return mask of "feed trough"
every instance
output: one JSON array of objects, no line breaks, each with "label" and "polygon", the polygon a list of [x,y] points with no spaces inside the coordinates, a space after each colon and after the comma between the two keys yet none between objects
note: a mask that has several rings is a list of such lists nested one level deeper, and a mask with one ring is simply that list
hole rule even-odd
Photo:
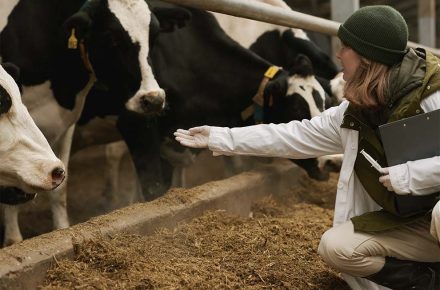
[{"label": "feed trough", "polygon": [[290,161],[282,160],[277,161],[254,170],[242,173],[227,179],[211,182],[192,188],[170,193],[152,202],[135,204],[89,220],[66,229],[56,231],[26,240],[21,243],[0,250],[0,289],[34,289],[43,281],[46,271],[56,260],[72,257],[74,252],[74,245],[82,241],[90,239],[99,235],[114,235],[122,233],[148,235],[161,228],[170,228],[199,216],[208,210],[223,209],[234,214],[245,216],[249,215],[252,203],[261,198],[270,194],[276,194],[297,183],[299,168],[293,165]]}]

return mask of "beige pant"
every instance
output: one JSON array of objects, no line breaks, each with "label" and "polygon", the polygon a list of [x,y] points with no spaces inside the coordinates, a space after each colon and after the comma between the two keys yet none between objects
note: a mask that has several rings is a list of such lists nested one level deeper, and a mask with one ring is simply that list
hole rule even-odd
[{"label": "beige pant", "polygon": [[[398,259],[428,262],[440,262],[440,247],[437,240],[430,233],[430,222],[426,220],[422,220],[398,229],[373,234],[361,232],[354,232],[353,225],[351,221],[332,228],[323,234],[318,250],[320,255],[329,265],[343,273],[358,277],[365,277],[378,272],[384,266],[385,256],[393,257]],[[440,223],[440,214],[439,216],[439,225]]]},{"label": "beige pant", "polygon": [[432,212],[432,218],[430,230],[431,234],[435,238],[439,241],[440,241],[440,201],[438,201]]}]

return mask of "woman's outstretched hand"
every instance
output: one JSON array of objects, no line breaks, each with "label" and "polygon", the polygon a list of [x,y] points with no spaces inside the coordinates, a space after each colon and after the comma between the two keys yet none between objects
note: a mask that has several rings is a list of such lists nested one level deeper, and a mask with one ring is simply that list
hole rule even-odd
[{"label": "woman's outstretched hand", "polygon": [[190,130],[179,129],[174,133],[175,137],[176,140],[181,144],[188,147],[197,148],[208,148],[208,143],[210,131],[210,126],[202,126],[200,127],[196,127],[188,129]]}]

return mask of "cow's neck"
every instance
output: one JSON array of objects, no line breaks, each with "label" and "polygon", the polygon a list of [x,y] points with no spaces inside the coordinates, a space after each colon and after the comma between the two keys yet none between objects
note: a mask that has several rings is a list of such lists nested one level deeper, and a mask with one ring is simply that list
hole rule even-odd
[{"label": "cow's neck", "polygon": [[[233,126],[241,125],[241,111],[252,103],[252,99],[258,89],[265,72],[270,66],[270,64],[252,52],[240,46],[226,35],[216,23],[212,15],[196,10],[192,10],[192,20],[189,26],[184,29],[176,31],[172,34],[162,35],[157,39],[152,55],[153,61],[157,71],[156,77],[167,92],[170,103],[170,111],[166,113],[190,125],[202,122],[214,125],[229,122],[228,125]],[[188,120],[189,114],[192,120]]]},{"label": "cow's neck", "polygon": [[286,68],[288,67],[287,61],[285,55],[284,47],[280,31],[278,30],[273,30],[264,33],[251,45],[249,49],[273,64],[279,66]]}]

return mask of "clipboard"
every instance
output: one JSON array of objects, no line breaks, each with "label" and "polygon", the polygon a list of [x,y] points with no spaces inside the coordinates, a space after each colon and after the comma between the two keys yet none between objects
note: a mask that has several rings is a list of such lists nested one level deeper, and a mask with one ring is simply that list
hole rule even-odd
[{"label": "clipboard", "polygon": [[412,161],[436,156],[440,156],[440,109],[392,122],[379,126],[379,130],[388,165],[392,166]]},{"label": "clipboard", "polygon": [[[435,156],[440,156],[440,109],[421,114],[379,126],[379,129],[388,166],[392,166],[416,160],[423,159]],[[395,205],[398,215],[403,217],[426,213],[431,210],[438,201],[440,192],[420,196],[408,195],[395,195],[394,199]]]}]

